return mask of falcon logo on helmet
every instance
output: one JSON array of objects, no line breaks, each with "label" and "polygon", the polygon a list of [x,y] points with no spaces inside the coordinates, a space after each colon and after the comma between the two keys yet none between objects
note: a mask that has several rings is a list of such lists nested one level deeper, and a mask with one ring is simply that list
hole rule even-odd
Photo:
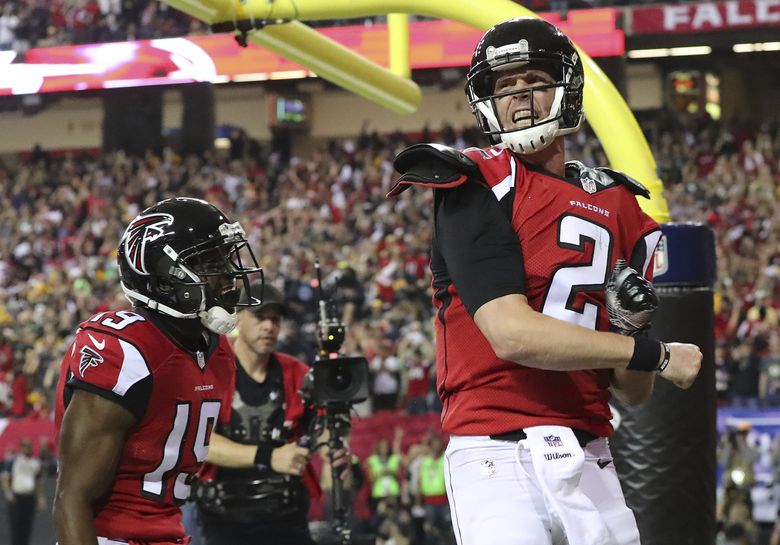
[{"label": "falcon logo on helmet", "polygon": [[126,230],[121,244],[123,245],[126,258],[129,265],[136,273],[146,275],[150,274],[145,262],[145,247],[148,242],[153,242],[166,234],[165,228],[173,224],[173,217],[169,214],[158,213],[145,216],[139,216],[130,223]]}]

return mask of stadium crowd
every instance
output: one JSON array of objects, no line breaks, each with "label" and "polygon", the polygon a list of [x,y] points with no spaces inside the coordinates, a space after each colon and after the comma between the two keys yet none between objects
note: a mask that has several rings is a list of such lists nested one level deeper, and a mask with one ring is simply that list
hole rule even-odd
[{"label": "stadium crowd", "polygon": [[[323,264],[325,293],[334,297],[349,329],[343,352],[367,356],[371,369],[371,400],[362,415],[388,408],[419,415],[439,410],[433,390],[433,340],[428,257],[430,194],[413,190],[392,201],[383,198],[394,176],[392,159],[402,148],[417,141],[439,141],[461,148],[480,143],[476,134],[445,127],[441,131],[416,134],[363,134],[351,140],[329,141],[308,157],[294,157],[284,164],[280,155],[261,145],[235,147],[229,152],[214,151],[202,157],[181,157],[171,150],[138,158],[118,153],[55,156],[37,148],[30,156],[0,164],[0,416],[49,418],[59,362],[77,324],[95,312],[127,304],[117,288],[116,247],[123,226],[142,209],[163,198],[179,195],[202,197],[241,219],[268,280],[285,293],[294,312],[283,327],[281,349],[311,362],[316,349],[315,327],[317,304],[315,258]],[[674,220],[707,222],[716,232],[719,271],[716,289],[716,324],[718,385],[721,403],[743,407],[780,406],[780,329],[777,310],[780,305],[780,226],[777,200],[780,195],[780,123],[726,126],[708,119],[670,117],[645,125]],[[749,516],[751,478],[735,484],[729,475],[755,457],[734,432],[719,449],[728,485],[720,506],[725,532],[759,532],[738,517]],[[404,516],[400,518],[398,502],[374,501],[373,529],[388,535],[414,535],[414,528],[424,528],[424,506],[399,487]],[[608,162],[593,134],[583,131],[572,137],[570,155],[592,166]],[[412,462],[436,449],[427,436],[406,444],[402,467],[406,479]],[[780,456],[776,443],[768,451],[774,460]]]}]

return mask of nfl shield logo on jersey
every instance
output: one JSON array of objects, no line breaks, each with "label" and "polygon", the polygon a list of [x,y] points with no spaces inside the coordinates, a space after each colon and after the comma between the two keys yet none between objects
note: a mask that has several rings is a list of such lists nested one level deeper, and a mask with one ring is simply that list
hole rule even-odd
[{"label": "nfl shield logo on jersey", "polygon": [[551,435],[547,435],[549,436],[544,436],[544,439],[547,445],[551,447],[562,447],[563,445],[561,438],[559,436]]},{"label": "nfl shield logo on jersey", "polygon": [[592,179],[584,175],[580,180],[582,186],[584,190],[590,194],[594,194],[597,190],[596,182]]}]

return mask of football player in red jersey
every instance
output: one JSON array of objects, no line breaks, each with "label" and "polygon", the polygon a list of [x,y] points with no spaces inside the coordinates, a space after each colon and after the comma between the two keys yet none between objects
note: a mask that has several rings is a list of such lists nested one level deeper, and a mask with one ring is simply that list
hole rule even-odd
[{"label": "football player in red jersey", "polygon": [[635,195],[650,196],[646,188],[626,175],[606,168],[588,168],[576,161],[565,163],[564,136],[579,129],[583,118],[584,65],[569,39],[550,23],[530,17],[501,22],[487,31],[474,52],[466,86],[469,104],[493,147],[460,151],[433,144],[414,145],[397,156],[394,167],[402,174],[389,197],[415,184],[434,188],[434,227],[431,257],[437,336],[437,387],[443,403],[442,429],[451,436],[447,450],[445,472],[454,529],[459,545],[606,545],[639,545],[639,536],[633,513],[626,507],[606,439],[612,432],[608,402],[612,393],[632,405],[650,396],[656,374],[685,389],[694,382],[703,356],[696,345],[661,342],[636,334],[647,327],[658,302],[650,281],[652,257],[660,235],[659,226],[639,208]]},{"label": "football player in red jersey", "polygon": [[[189,540],[182,526],[179,505],[189,496],[190,480],[206,457],[212,431],[218,422],[228,420],[235,372],[235,357],[224,334],[234,328],[240,290],[249,288],[249,276],[260,271],[239,224],[230,222],[217,208],[199,199],[177,198],[165,200],[145,210],[129,224],[119,244],[118,263],[122,288],[134,309],[100,313],[81,324],[64,359],[57,389],[56,420],[59,431],[59,473],[54,509],[54,524],[60,545],[85,545],[121,543],[186,544]],[[257,305],[261,302],[251,297],[245,305]]]}]

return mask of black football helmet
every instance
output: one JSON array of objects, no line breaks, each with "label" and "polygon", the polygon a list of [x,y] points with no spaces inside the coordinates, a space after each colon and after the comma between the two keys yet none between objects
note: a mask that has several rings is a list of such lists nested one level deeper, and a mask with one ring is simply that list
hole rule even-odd
[{"label": "black football helmet", "polygon": [[176,318],[199,318],[205,327],[217,333],[227,333],[235,326],[236,307],[260,305],[260,301],[254,298],[239,302],[240,290],[250,288],[249,274],[262,273],[238,222],[231,223],[218,208],[202,200],[191,198],[172,198],[160,202],[145,210],[129,223],[119,244],[118,261],[121,285],[126,297],[132,302]]},{"label": "black football helmet", "polygon": [[[485,33],[474,51],[465,89],[469,104],[483,132],[489,136],[492,144],[502,144],[517,153],[524,154],[534,153],[550,145],[556,137],[578,131],[583,119],[584,68],[580,57],[570,40],[557,28],[544,20],[529,17],[511,19],[497,24]],[[554,99],[548,116],[540,120],[532,119],[529,126],[521,128],[504,128],[497,112],[496,99],[511,94],[530,93],[555,87]],[[525,65],[530,65],[544,70],[552,75],[557,83],[496,94],[494,88],[498,73]]]}]

